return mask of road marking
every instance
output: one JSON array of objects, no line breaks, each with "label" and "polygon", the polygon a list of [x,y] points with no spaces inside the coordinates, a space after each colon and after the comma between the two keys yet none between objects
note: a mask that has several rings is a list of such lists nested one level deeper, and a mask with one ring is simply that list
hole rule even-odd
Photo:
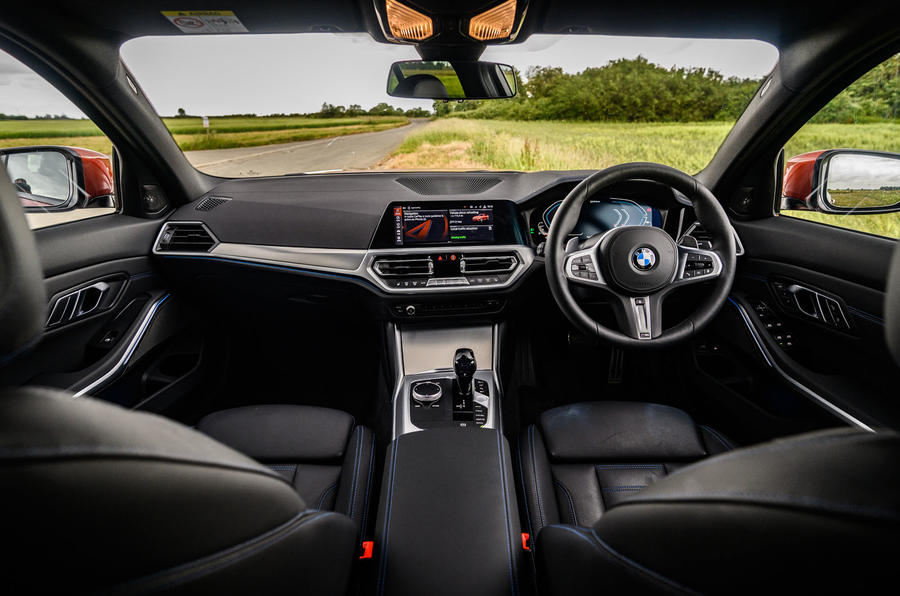
[{"label": "road marking", "polygon": [[336,137],[332,139],[326,146],[327,147],[334,143],[337,139],[339,137]]}]

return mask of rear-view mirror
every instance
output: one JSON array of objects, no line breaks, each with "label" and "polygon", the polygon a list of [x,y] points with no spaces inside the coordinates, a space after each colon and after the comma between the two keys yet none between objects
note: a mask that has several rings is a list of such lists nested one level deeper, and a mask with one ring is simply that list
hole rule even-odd
[{"label": "rear-view mirror", "polygon": [[508,65],[489,62],[471,61],[404,61],[394,63],[390,69],[387,85],[387,95],[400,98],[450,100],[510,98],[516,95],[516,78],[514,70]]}]

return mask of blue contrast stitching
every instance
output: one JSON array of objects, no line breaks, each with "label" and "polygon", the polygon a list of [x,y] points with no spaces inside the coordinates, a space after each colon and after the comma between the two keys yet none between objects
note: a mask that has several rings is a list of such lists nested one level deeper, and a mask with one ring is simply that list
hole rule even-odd
[{"label": "blue contrast stitching", "polygon": [[510,543],[512,536],[512,529],[510,519],[508,504],[508,496],[503,457],[501,437],[501,433],[496,431],[497,436],[498,456],[500,471],[500,479],[502,487],[502,495],[504,506],[507,530],[507,546],[508,562],[511,585],[510,586],[512,594],[518,594],[517,577],[513,570],[514,563],[513,562],[512,546]]},{"label": "blue contrast stitching", "polygon": [[390,521],[392,510],[392,503],[395,474],[395,467],[397,446],[402,435],[393,441],[394,442],[391,455],[389,489],[387,501],[387,509],[384,526],[384,544],[382,548],[378,587],[378,594],[383,594],[386,581],[386,569],[390,527]]},{"label": "blue contrast stitching", "polygon": [[554,480],[554,484],[561,489],[565,494],[568,503],[573,525],[578,525],[576,516],[575,512],[574,503],[567,488],[558,480]]},{"label": "blue contrast stitching", "polygon": [[[540,490],[537,479],[535,451],[535,442],[534,437],[535,427],[533,424],[529,430],[529,434],[531,450],[533,483],[534,483],[534,491],[536,497],[541,528],[545,525],[544,520],[542,498],[540,494]],[[539,527],[537,531],[541,531]]]},{"label": "blue contrast stitching", "polygon": [[353,479],[351,486],[351,494],[349,502],[349,508],[348,515],[352,520],[355,507],[357,485],[358,483],[358,477],[360,454],[361,435],[362,435],[361,427],[357,427],[356,437],[357,437],[355,452]]},{"label": "blue contrast stitching", "polygon": [[337,488],[337,482],[325,489],[320,498],[317,505],[317,510],[321,510],[324,504],[324,502],[327,497],[333,490]]},{"label": "blue contrast stitching", "polygon": [[372,479],[374,470],[375,444],[375,436],[373,432],[372,436],[370,461],[368,471],[368,475],[362,519],[360,531],[361,536],[365,535],[367,520],[369,509],[369,498],[371,490]]}]

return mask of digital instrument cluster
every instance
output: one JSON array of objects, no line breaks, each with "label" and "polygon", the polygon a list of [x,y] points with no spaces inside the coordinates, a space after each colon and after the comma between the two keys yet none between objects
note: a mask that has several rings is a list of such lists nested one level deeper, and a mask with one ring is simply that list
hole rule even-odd
[{"label": "digital instrument cluster", "polygon": [[[585,238],[620,227],[631,226],[645,226],[662,227],[662,217],[660,212],[657,208],[627,199],[610,198],[590,200],[584,204],[577,226],[571,231],[571,235]],[[535,231],[542,237],[546,237],[551,227],[554,215],[562,201],[556,201],[544,210]]]}]

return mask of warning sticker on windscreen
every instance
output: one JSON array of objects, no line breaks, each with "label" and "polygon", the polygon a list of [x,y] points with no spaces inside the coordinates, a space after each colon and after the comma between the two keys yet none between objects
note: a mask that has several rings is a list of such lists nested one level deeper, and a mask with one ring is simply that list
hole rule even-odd
[{"label": "warning sticker on windscreen", "polygon": [[161,11],[162,15],[169,19],[181,32],[192,34],[220,34],[249,32],[247,28],[243,25],[233,11],[225,11],[210,10],[206,11]]}]

